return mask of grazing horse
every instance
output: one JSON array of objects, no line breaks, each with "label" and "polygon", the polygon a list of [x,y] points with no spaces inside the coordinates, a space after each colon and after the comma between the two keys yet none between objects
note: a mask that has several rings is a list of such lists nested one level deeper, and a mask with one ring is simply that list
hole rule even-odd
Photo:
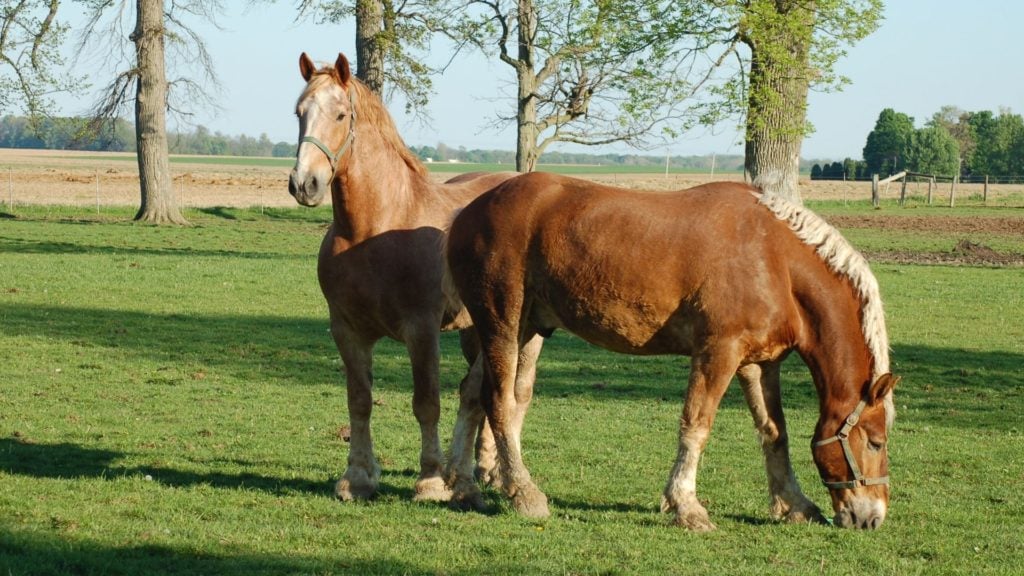
[{"label": "grazing horse", "polygon": [[[740,183],[714,183],[671,194],[630,191],[557,175],[534,173],[511,179],[470,203],[451,223],[447,244],[450,279],[472,317],[483,350],[482,404],[494,435],[503,485],[517,511],[532,518],[548,516],[547,497],[534,485],[521,457],[519,396],[527,394],[516,381],[517,353],[537,336],[561,327],[607,350],[636,355],[679,354],[691,356],[691,371],[680,423],[678,453],[662,498],[662,511],[674,511],[676,524],[696,531],[715,528],[696,494],[696,469],[721,399],[733,375],[737,373],[762,443],[773,517],[792,522],[824,520],[819,509],[802,493],[792,469],[780,394],[780,363],[794,349],[809,367],[820,402],[812,452],[821,477],[830,492],[838,526],[875,529],[885,518],[889,499],[887,437],[894,415],[891,392],[898,379],[889,373],[888,341],[878,286],[864,259],[835,230],[810,211]],[[454,439],[460,450],[452,455],[454,502],[475,503],[480,493],[473,480],[468,439]],[[468,435],[476,416],[466,409],[456,430]]]},{"label": "grazing horse", "polygon": [[443,270],[443,230],[455,211],[483,192],[515,174],[465,174],[440,185],[429,181],[425,167],[403,143],[388,113],[378,97],[351,75],[348,60],[340,53],[334,65],[318,69],[304,52],[298,63],[306,85],[296,105],[300,136],[295,166],[289,177],[289,191],[302,206],[317,206],[330,191],[334,218],[320,246],[317,277],[329,308],[331,332],[345,367],[351,434],[348,467],[334,489],[341,500],[370,498],[377,492],[381,470],[374,454],[370,425],[372,406],[372,351],[376,342],[385,336],[405,343],[411,360],[413,376],[413,410],[421,431],[420,474],[415,487],[417,499],[446,500],[450,495],[442,476],[443,458],[438,433],[440,406],[439,379],[439,331],[468,327],[468,315],[463,311],[447,308],[441,289]]}]

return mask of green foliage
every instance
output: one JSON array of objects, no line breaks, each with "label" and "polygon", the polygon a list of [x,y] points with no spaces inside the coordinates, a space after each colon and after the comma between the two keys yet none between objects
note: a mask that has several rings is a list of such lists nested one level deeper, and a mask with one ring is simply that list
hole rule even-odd
[{"label": "green foliage", "polygon": [[1024,175],[1024,156],[1019,152],[1024,151],[1024,118],[1007,110],[1001,110],[997,116],[990,111],[977,112],[970,115],[968,122],[972,129],[976,147],[971,160],[970,169],[972,173],[982,175]]},{"label": "green foliage", "polygon": [[60,50],[68,31],[68,26],[56,19],[59,2],[46,0],[1,0],[0,5],[0,15],[2,19],[2,32],[0,36],[0,113],[5,115],[17,110],[36,119],[53,110],[52,95],[57,92],[76,93],[85,85],[85,77],[65,73],[61,70],[63,59]]},{"label": "green foliage", "polygon": [[[534,477],[551,498],[553,516],[543,522],[520,519],[494,491],[485,492],[492,514],[456,513],[441,504],[411,502],[419,449],[419,429],[410,409],[410,371],[403,345],[385,340],[376,348],[374,434],[384,470],[381,495],[370,503],[342,504],[331,497],[332,482],[344,469],[348,448],[336,432],[347,421],[343,387],[315,274],[315,254],[330,210],[189,210],[189,230],[127,224],[131,211],[106,220],[59,207],[39,207],[0,224],[0,512],[0,572],[14,574],[623,574],[723,573],[736,574],[1015,574],[1024,566],[1024,546],[1019,537],[1024,392],[1021,270],[874,264],[886,302],[894,370],[905,377],[896,392],[898,415],[890,443],[892,496],[890,516],[879,532],[849,532],[825,526],[787,526],[770,521],[761,453],[741,391],[734,385],[723,400],[700,470],[698,489],[720,530],[710,534],[684,534],[658,511],[660,493],[675,454],[680,405],[687,374],[686,361],[675,357],[633,357],[609,354],[556,331],[541,358],[536,395],[525,425],[522,446]],[[783,368],[783,388],[795,470],[810,498],[829,509],[807,446],[817,418],[817,401],[808,373],[794,356]],[[463,366],[455,334],[442,339],[442,438],[450,436]],[[865,233],[884,246],[888,228]]]},{"label": "green foliage", "polygon": [[906,165],[906,151],[914,130],[914,119],[905,114],[897,112],[889,107],[881,112],[873,130],[868,135],[863,154],[869,173],[887,175],[903,170]]},{"label": "green foliage", "polygon": [[912,134],[905,153],[906,161],[906,166],[909,170],[927,174],[950,176],[958,174],[960,161],[959,144],[944,127],[933,126],[915,130]]}]

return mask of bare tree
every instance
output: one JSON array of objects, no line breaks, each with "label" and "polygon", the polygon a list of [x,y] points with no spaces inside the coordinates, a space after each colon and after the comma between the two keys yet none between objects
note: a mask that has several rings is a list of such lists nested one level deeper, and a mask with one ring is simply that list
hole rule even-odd
[{"label": "bare tree", "polygon": [[[213,84],[212,65],[203,40],[183,22],[182,14],[197,16],[211,20],[221,7],[215,0],[174,0],[166,8],[163,0],[136,0],[133,6],[125,0],[82,0],[90,9],[88,24],[82,32],[79,55],[90,42],[105,42],[110,53],[129,67],[118,73],[107,87],[94,112],[94,120],[98,126],[119,115],[131,100],[134,104],[141,201],[135,219],[155,223],[188,224],[177,204],[170,169],[166,121],[168,111],[185,114],[184,109],[175,107],[169,97],[172,88],[177,88],[185,102],[208,101],[209,96],[202,86]],[[184,77],[169,81],[167,75],[167,57],[168,43],[176,49],[174,61],[196,65],[206,74],[206,82],[202,83]],[[125,54],[122,34],[124,16],[132,12],[134,6],[134,26],[128,37],[134,48],[132,56]],[[103,27],[104,17],[109,10],[116,15]]]},{"label": "bare tree", "polygon": [[709,45],[701,41],[678,44],[682,28],[704,26],[713,7],[704,3],[663,2],[651,0],[469,0],[478,12],[466,15],[458,27],[463,39],[496,56],[514,70],[516,81],[516,114],[499,119],[517,126],[517,171],[533,171],[543,151],[554,142],[599,145],[621,142],[642,148],[661,136],[671,137],[699,120],[687,106],[689,98],[707,82],[719,64]]},{"label": "bare tree", "polygon": [[[425,64],[425,59],[431,48],[430,42],[436,33],[453,38],[464,4],[450,0],[300,0],[298,17],[313,16],[325,22],[340,22],[354,17],[356,26],[356,76],[385,100],[397,93],[405,97],[407,113],[423,117],[433,88],[432,77],[441,70]],[[459,51],[457,46],[452,52],[452,58]]]}]

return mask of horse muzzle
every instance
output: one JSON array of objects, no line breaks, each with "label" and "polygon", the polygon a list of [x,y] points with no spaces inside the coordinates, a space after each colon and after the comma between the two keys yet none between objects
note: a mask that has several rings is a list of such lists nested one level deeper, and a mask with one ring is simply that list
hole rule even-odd
[{"label": "horse muzzle", "polygon": [[310,174],[300,175],[298,171],[294,170],[290,173],[288,189],[290,193],[300,205],[311,207],[317,206],[322,203],[328,187],[329,181],[319,178],[314,174]]},{"label": "horse muzzle", "polygon": [[836,526],[844,528],[864,529],[871,530],[879,528],[885,520],[887,509],[886,504],[881,500],[870,498],[856,498],[844,503],[837,510],[833,521]]}]

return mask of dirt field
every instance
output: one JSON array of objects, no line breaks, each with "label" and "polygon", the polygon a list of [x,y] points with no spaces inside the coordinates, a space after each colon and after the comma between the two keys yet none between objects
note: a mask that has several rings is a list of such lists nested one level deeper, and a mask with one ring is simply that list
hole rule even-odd
[{"label": "dirt field", "polygon": [[[1,149],[0,154],[0,204],[6,205],[13,199],[14,204],[113,205],[137,205],[139,201],[138,173],[134,154],[100,154],[102,153]],[[289,168],[178,163],[171,164],[175,187],[181,207],[247,206],[290,207],[296,205],[286,191]],[[615,175],[593,175],[592,180],[620,186],[662,191],[686,188],[711,180],[740,179],[738,174],[696,175]],[[870,184],[865,182],[832,182],[803,180],[801,184],[802,198],[809,199],[870,200]],[[1024,184],[991,186],[989,196],[994,199],[1007,195],[1024,195]],[[956,192],[959,199],[982,193],[981,184],[961,184]],[[948,202],[949,186],[944,184],[936,193],[936,202]],[[899,193],[899,184],[893,184],[887,190],[883,188],[883,198],[896,198]],[[924,195],[927,185],[917,184],[910,187],[911,194]],[[433,173],[432,178],[442,181],[455,175],[451,173]]]},{"label": "dirt field", "polygon": [[[134,155],[0,149],[0,209],[6,208],[12,200],[15,205],[137,206],[139,201],[138,173]],[[287,180],[290,167],[264,167],[175,162],[172,167],[175,188],[181,207],[292,207],[297,206],[287,192]],[[864,216],[831,215],[829,221],[841,228],[899,229],[904,231],[941,229],[964,235],[991,233],[1024,236],[1024,210],[1014,210],[1005,217],[976,218],[959,216],[896,214],[890,211]],[[916,253],[893,251],[866,254],[872,261],[881,262],[1024,266],[1024,254],[996,252],[985,246],[964,239],[952,251],[940,253]],[[590,176],[592,180],[614,185],[659,191],[679,190],[713,180],[740,179],[741,175],[650,175],[613,174]],[[832,182],[803,180],[800,185],[803,198],[863,201],[870,200],[870,184],[863,182]],[[993,200],[1012,195],[1015,201],[1024,195],[1024,185],[990,186],[989,197]],[[963,199],[981,196],[982,185],[968,184],[958,187],[957,197]],[[948,203],[949,188],[946,184],[936,191],[935,202]],[[882,190],[883,199],[894,200],[899,195],[899,184]],[[910,195],[923,196],[927,190],[926,184],[910,186]],[[432,173],[431,178],[440,181],[453,177],[454,173]]]}]

